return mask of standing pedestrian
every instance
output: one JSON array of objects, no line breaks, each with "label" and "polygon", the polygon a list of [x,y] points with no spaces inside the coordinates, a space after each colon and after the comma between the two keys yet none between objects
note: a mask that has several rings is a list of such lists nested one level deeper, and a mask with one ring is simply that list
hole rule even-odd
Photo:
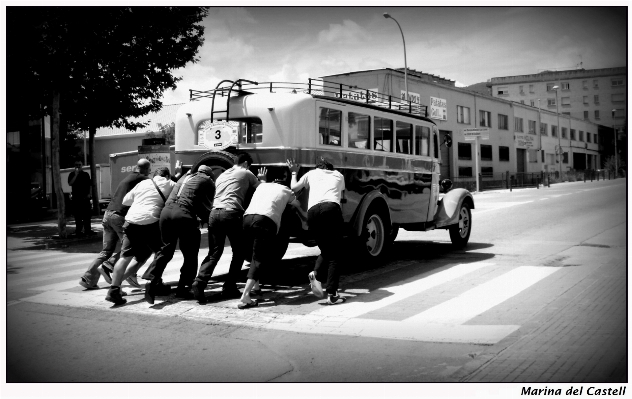
[{"label": "standing pedestrian", "polygon": [[113,266],[118,260],[119,254],[113,254],[118,242],[123,240],[123,226],[129,206],[122,205],[123,199],[126,194],[134,188],[137,184],[146,179],[151,169],[151,163],[146,159],[140,159],[137,164],[137,170],[125,177],[118,185],[110,203],[107,208],[102,221],[103,229],[103,245],[102,250],[97,257],[90,265],[87,270],[81,278],[79,284],[86,289],[98,288],[96,285],[99,279],[101,273],[108,284],[112,284],[111,275],[113,267],[102,266],[103,262],[109,261]]},{"label": "standing pedestrian", "polygon": [[[193,292],[196,299],[201,303],[206,302],[204,291],[223,252],[226,238],[228,237],[232,250],[233,256],[230,264],[228,276],[222,288],[222,298],[239,298],[241,294],[236,285],[240,271],[244,261],[243,224],[244,205],[249,196],[260,183],[258,179],[249,169],[252,163],[251,155],[243,153],[238,156],[236,164],[231,168],[223,172],[215,181],[216,191],[213,203],[213,208],[210,214],[208,228],[209,252],[201,264],[200,269],[193,285]],[[259,179],[265,179],[265,174],[259,173]]]},{"label": "standing pedestrian", "polygon": [[331,163],[321,156],[316,163],[316,168],[306,173],[297,182],[297,174],[301,166],[290,159],[286,162],[292,174],[291,181],[291,189],[295,192],[305,187],[309,188],[308,207],[308,225],[310,233],[314,236],[321,253],[316,262],[314,270],[309,275],[310,281],[314,281],[322,265],[328,264],[327,285],[326,291],[328,295],[327,304],[335,304],[344,302],[345,298],[338,295],[340,268],[339,264],[342,247],[343,220],[341,206],[341,199],[345,187],[344,178],[340,172],[336,171]]},{"label": "standing pedestrian", "polygon": [[238,306],[239,310],[258,306],[258,302],[250,298],[252,288],[259,291],[258,284],[260,273],[277,261],[277,236],[280,229],[282,216],[287,205],[297,198],[287,185],[287,181],[280,177],[272,183],[266,183],[258,186],[247,209],[244,214],[244,230],[247,244],[253,249],[252,258],[246,284]]},{"label": "standing pedestrian", "polygon": [[68,184],[72,187],[71,196],[72,207],[76,225],[75,234],[78,238],[87,235],[92,235],[96,234],[91,229],[91,179],[89,174],[82,170],[82,162],[77,160],[74,165],[74,171],[69,174],[68,179]]},{"label": "standing pedestrian", "polygon": [[212,178],[212,170],[209,166],[201,165],[197,172],[186,176],[174,187],[161,213],[159,223],[163,245],[160,251],[143,276],[144,279],[150,280],[145,289],[145,298],[148,303],[153,304],[162,276],[167,264],[173,257],[178,241],[184,258],[183,264],[180,270],[180,276],[176,291],[176,297],[186,299],[192,299],[191,287],[196,276],[201,235],[198,220],[208,220],[212,207],[215,190],[215,185]]},{"label": "standing pedestrian", "polygon": [[[170,178],[170,173],[168,167],[158,167],[152,179],[148,179],[139,183],[129,192],[125,195],[122,204],[130,207],[127,213],[123,227],[124,234],[121,249],[121,257],[115,265],[112,276],[112,284],[105,299],[117,305],[127,303],[121,294],[120,285],[123,280],[126,269],[133,257],[142,264],[151,256],[152,252],[158,253],[162,246],[159,224],[160,213],[175,184]],[[162,285],[156,295],[169,295],[170,287]]]}]

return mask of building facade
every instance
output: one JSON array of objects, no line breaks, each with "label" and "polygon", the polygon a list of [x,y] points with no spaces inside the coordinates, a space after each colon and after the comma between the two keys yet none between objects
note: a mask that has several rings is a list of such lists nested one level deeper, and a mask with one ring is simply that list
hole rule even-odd
[{"label": "building facade", "polygon": [[[414,74],[408,73],[409,99],[428,107],[428,116],[436,122],[442,136],[448,133],[454,141],[451,148],[441,147],[443,162],[441,174],[454,180],[473,179],[479,172],[485,177],[511,174],[549,172],[592,169],[600,166],[598,125],[592,121],[570,115],[556,113],[548,109],[490,96],[456,87],[445,80],[418,79]],[[347,73],[322,77],[324,81],[376,91],[401,98],[405,92],[403,69],[380,69]],[[488,139],[478,139],[479,149],[475,148],[477,142],[466,140],[466,132],[474,127],[488,131]],[[475,170],[477,153],[479,157],[479,171]],[[439,104],[438,110],[434,104]]]},{"label": "building facade", "polygon": [[555,112],[559,109],[560,113],[606,126],[625,130],[626,121],[627,99],[626,91],[627,73],[626,67],[599,69],[582,69],[558,71],[546,71],[537,74],[491,78],[488,83],[493,96]]}]

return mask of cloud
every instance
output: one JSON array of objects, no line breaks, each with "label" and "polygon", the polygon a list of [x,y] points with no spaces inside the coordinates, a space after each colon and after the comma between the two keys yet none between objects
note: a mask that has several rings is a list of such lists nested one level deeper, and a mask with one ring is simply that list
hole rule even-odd
[{"label": "cloud", "polygon": [[328,30],[320,31],[318,35],[318,42],[322,44],[332,43],[339,44],[343,43],[348,44],[370,41],[371,34],[366,30],[353,21],[349,20],[344,20],[342,25],[340,24],[330,24]]}]

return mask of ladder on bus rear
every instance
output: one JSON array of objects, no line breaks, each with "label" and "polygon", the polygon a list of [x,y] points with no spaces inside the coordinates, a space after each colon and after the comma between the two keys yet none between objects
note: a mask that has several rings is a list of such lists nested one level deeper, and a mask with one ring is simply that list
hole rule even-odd
[{"label": "ladder on bus rear", "polygon": [[[258,85],[258,82],[252,81],[245,79],[239,79],[235,81],[223,80],[218,84],[213,92],[211,110],[211,121],[215,121],[214,114],[226,112],[225,120],[228,121],[229,119],[229,110],[230,98],[233,90],[236,85],[239,87],[239,95],[248,94],[252,93],[242,91],[242,82],[252,83],[250,84]],[[222,88],[220,89],[220,85],[226,83],[231,83],[229,90],[228,88],[226,107],[225,111],[214,111],[215,98],[218,91],[221,91],[222,95],[223,97],[224,90],[227,88]]]}]

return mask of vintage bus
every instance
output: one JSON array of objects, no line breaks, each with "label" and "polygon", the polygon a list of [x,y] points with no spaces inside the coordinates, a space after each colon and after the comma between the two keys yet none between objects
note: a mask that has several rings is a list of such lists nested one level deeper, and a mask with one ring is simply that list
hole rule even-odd
[{"label": "vintage bus", "polygon": [[[252,171],[256,174],[258,168],[265,166],[270,174],[287,167],[286,160],[293,159],[301,165],[298,178],[315,166],[317,157],[324,156],[344,175],[346,188],[342,202],[342,210],[348,242],[367,260],[377,260],[384,257],[400,229],[419,231],[447,228],[453,245],[463,248],[469,240],[472,224],[471,209],[475,208],[472,195],[465,189],[451,189],[449,179],[440,180],[440,145],[452,145],[449,135],[441,144],[436,124],[425,116],[425,107],[368,90],[310,78],[307,84],[287,83],[261,83],[240,79],[235,81],[223,81],[212,91],[190,91],[191,100],[177,111],[175,129],[175,157],[194,171],[202,164],[212,167],[216,176],[233,165],[239,152],[248,152],[254,160]],[[312,245],[304,218],[299,211],[283,217],[281,235]],[[300,192],[297,196],[305,212],[307,208],[307,192]],[[285,253],[288,238],[284,238],[280,251]]]}]

